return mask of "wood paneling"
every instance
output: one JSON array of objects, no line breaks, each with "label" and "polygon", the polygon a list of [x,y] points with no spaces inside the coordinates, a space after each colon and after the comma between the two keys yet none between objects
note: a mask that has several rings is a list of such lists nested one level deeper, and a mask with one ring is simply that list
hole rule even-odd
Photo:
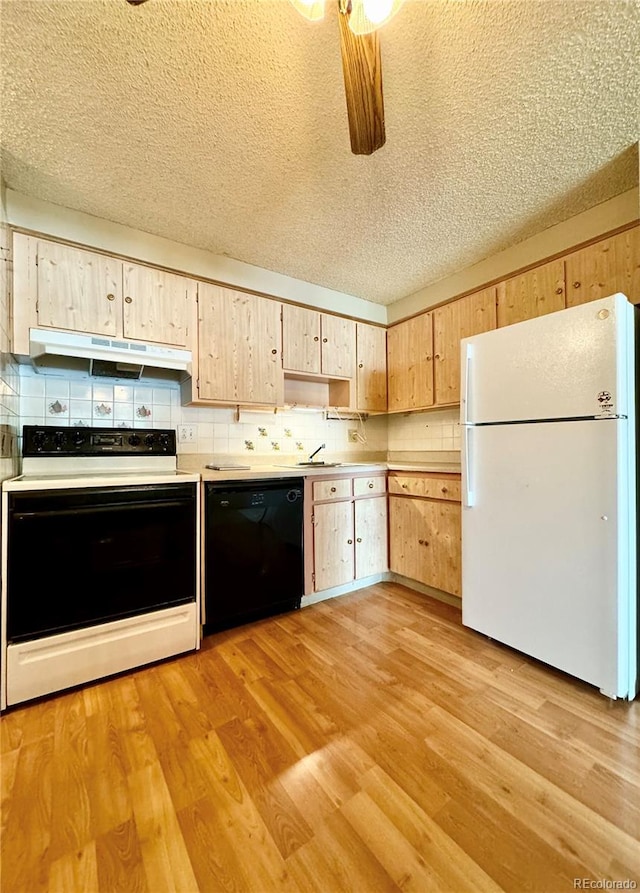
[{"label": "wood paneling", "polygon": [[618,292],[625,294],[632,303],[640,303],[640,226],[591,245],[579,251],[566,255],[565,260],[567,306],[573,306],[606,297]]},{"label": "wood paneling", "polygon": [[323,374],[348,378],[355,378],[356,356],[356,323],[352,320],[322,313],[321,318],[321,370]]},{"label": "wood paneling", "polygon": [[440,473],[408,474],[395,473],[391,472],[388,479],[388,488],[390,493],[401,495],[425,497],[456,501],[461,501],[461,482],[459,474],[444,475]]},{"label": "wood paneling", "polygon": [[356,329],[356,357],[357,361],[356,382],[356,405],[360,411],[385,412],[387,408],[387,367],[386,344],[386,329],[357,322]]},{"label": "wood paneling", "polygon": [[2,889],[14,893],[101,893],[178,890],[187,893],[324,893],[342,891],[559,891],[573,888],[573,877],[622,883],[639,877],[640,796],[638,703],[610,702],[595,689],[461,626],[459,610],[392,583],[378,586],[205,638],[202,651],[9,710],[2,718]]},{"label": "wood paneling", "polygon": [[199,398],[232,402],[281,405],[283,398],[283,377],[281,361],[280,303],[213,285],[201,285],[199,296]]},{"label": "wood paneling", "polygon": [[387,499],[385,495],[371,498],[354,500],[355,538],[355,578],[359,579],[385,572],[388,568],[388,522]]},{"label": "wood paneling", "polygon": [[116,259],[48,241],[37,241],[37,313],[38,325],[60,329],[114,336],[121,332],[122,295],[122,262]]},{"label": "wood paneling", "polygon": [[320,314],[316,311],[292,305],[284,304],[282,308],[283,354],[283,366],[285,370],[289,370],[315,374],[319,374],[321,370],[320,359]]},{"label": "wood paneling", "polygon": [[149,342],[155,342],[183,347],[188,345],[188,328],[192,303],[196,301],[197,283],[193,280],[150,267],[136,264],[124,264],[124,296],[123,319],[124,337]]},{"label": "wood paneling", "polygon": [[387,331],[388,405],[389,412],[429,407],[433,402],[432,313],[425,313],[391,327]]},{"label": "wood paneling", "polygon": [[455,404],[460,402],[460,343],[461,339],[492,330],[496,328],[496,288],[492,287],[475,293],[433,310],[434,366],[435,404]]},{"label": "wood paneling", "polygon": [[354,525],[353,502],[349,501],[334,502],[315,505],[313,509],[314,519],[314,558],[315,588],[319,592],[354,580]]},{"label": "wood paneling", "polygon": [[556,311],[565,308],[564,260],[556,260],[533,269],[523,274],[499,283],[497,289],[498,300],[497,313],[497,325],[503,326]]},{"label": "wood paneling", "polygon": [[313,481],[313,499],[317,501],[339,499],[348,499],[351,495],[352,489],[351,478],[338,478],[327,480]]}]

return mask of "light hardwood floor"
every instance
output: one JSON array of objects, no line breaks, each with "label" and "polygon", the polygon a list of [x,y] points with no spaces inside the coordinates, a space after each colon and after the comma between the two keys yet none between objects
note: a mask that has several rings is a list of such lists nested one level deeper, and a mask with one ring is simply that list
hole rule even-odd
[{"label": "light hardwood floor", "polygon": [[595,690],[461,627],[459,611],[394,584],[384,584],[206,639],[201,652],[8,711],[2,719],[2,892],[58,891],[64,893],[252,891],[385,893],[389,891],[571,891],[576,878],[640,881],[640,705],[608,701]]}]

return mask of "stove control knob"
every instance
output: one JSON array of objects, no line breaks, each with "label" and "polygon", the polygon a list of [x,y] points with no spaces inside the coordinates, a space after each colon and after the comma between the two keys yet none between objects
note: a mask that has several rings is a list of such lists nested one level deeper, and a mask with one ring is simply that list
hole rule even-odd
[{"label": "stove control knob", "polygon": [[128,437],[128,443],[132,446],[138,446],[140,443],[140,437],[137,435],[133,434]]},{"label": "stove control knob", "polygon": [[65,444],[65,432],[61,431],[56,431],[54,435],[54,443],[57,450],[61,450]]},{"label": "stove control knob", "polygon": [[152,448],[154,444],[154,436],[151,434],[145,436],[144,442],[145,444],[148,448]]},{"label": "stove control knob", "polygon": [[36,431],[33,436],[33,444],[36,450],[40,451],[44,448],[46,439],[45,433],[42,431]]},{"label": "stove control knob", "polygon": [[80,431],[76,431],[73,436],[73,442],[76,447],[82,446],[85,442],[85,434]]},{"label": "stove control knob", "polygon": [[160,446],[163,451],[168,451],[170,444],[169,440],[169,435],[165,433],[159,434],[159,442]]}]

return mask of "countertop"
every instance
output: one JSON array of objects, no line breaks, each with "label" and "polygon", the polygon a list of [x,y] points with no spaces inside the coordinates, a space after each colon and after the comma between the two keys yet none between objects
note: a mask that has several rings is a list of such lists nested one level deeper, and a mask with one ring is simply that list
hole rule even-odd
[{"label": "countertop", "polygon": [[[346,474],[370,474],[391,471],[451,473],[459,474],[461,470],[459,455],[452,451],[451,453],[391,454],[387,457],[365,458],[341,461],[337,465],[295,466],[295,460],[288,461],[284,456],[282,462],[264,461],[268,457],[235,458],[220,460],[199,454],[184,454],[178,457],[178,466],[181,470],[199,473],[204,481],[217,482],[317,476],[338,476]],[[221,464],[225,462],[251,465],[242,469],[227,468],[216,470],[207,468],[206,464]]]}]

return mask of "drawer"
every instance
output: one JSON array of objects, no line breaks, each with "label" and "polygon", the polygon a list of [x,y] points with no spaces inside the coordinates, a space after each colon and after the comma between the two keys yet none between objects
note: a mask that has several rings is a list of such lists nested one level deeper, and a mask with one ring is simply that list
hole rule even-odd
[{"label": "drawer", "polygon": [[395,494],[425,497],[436,499],[455,501],[461,501],[461,482],[458,476],[441,476],[427,477],[407,475],[389,476],[389,492]]},{"label": "drawer", "polygon": [[354,496],[378,495],[386,492],[386,477],[382,475],[354,478],[353,483],[353,492]]},{"label": "drawer", "polygon": [[347,499],[351,497],[351,478],[316,481],[313,482],[313,497],[314,501],[338,499]]}]

